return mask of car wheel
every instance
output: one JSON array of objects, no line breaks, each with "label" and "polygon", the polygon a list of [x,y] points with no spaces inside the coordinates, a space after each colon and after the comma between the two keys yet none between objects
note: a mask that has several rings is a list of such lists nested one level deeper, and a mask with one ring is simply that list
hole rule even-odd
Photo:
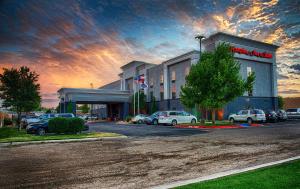
[{"label": "car wheel", "polygon": [[142,120],[138,120],[137,124],[138,122],[138,124],[142,124]]},{"label": "car wheel", "polygon": [[191,121],[192,124],[195,124],[196,122],[195,118],[194,120],[193,118]]},{"label": "car wheel", "polygon": [[41,128],[39,128],[37,133],[40,137],[41,136],[45,135],[45,129]]},{"label": "car wheel", "polygon": [[253,120],[251,118],[247,118],[247,122],[248,124],[252,124]]},{"label": "car wheel", "polygon": [[235,119],[234,121],[234,118],[230,117],[232,118],[229,119],[231,123],[234,123]]},{"label": "car wheel", "polygon": [[176,120],[172,120],[171,124],[174,126],[178,125],[177,124],[177,121]]},{"label": "car wheel", "polygon": [[153,120],[153,125],[158,125],[158,120],[156,119]]}]

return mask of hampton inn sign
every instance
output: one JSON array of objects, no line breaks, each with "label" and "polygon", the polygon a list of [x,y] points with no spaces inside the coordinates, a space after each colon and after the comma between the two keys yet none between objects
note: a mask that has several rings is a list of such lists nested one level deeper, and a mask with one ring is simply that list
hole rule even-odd
[{"label": "hampton inn sign", "polygon": [[272,54],[271,53],[263,52],[258,52],[254,50],[250,51],[243,48],[231,47],[231,51],[235,53],[244,54],[250,56],[256,56],[258,57],[271,59],[272,58]]}]

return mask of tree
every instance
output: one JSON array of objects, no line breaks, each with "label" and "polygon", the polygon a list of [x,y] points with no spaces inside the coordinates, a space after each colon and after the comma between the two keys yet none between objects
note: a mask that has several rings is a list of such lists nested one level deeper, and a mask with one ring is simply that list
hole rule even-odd
[{"label": "tree", "polygon": [[[146,94],[145,96],[144,92],[140,92],[139,97],[139,109],[141,110],[145,110],[146,106]],[[137,112],[138,109],[138,92],[136,92],[135,95],[135,108],[137,114],[138,110]],[[134,103],[134,95],[132,95],[131,100],[132,106]]]},{"label": "tree", "polygon": [[41,98],[40,95],[40,85],[37,83],[39,75],[34,72],[31,72],[28,67],[22,67],[18,69],[13,68],[9,69],[3,68],[3,74],[0,74],[0,82],[1,80],[0,89],[1,93],[0,96],[3,100],[3,106],[9,108],[9,107],[17,113],[17,124],[21,130],[20,123],[20,117],[22,112],[28,112],[36,109],[40,107]]},{"label": "tree", "polygon": [[51,109],[48,109],[44,112],[47,114],[52,113]]},{"label": "tree", "polygon": [[284,105],[284,100],[282,96],[278,96],[278,107],[279,109],[283,109]]},{"label": "tree", "polygon": [[202,53],[200,62],[198,64],[192,65],[189,75],[186,78],[186,84],[181,87],[181,92],[180,94],[182,103],[189,108],[196,107],[199,111],[203,108],[208,109],[212,111],[212,120],[215,124],[215,110],[221,108],[235,98],[242,95],[246,91],[252,90],[255,78],[255,74],[253,73],[248,76],[246,80],[242,79],[242,78],[239,72],[240,68],[240,64],[235,60],[233,54],[230,50],[230,45],[223,43],[218,45],[214,52],[206,52]]},{"label": "tree", "polygon": [[89,106],[86,104],[85,104],[80,107],[80,108],[83,114],[84,113],[88,113],[90,110]]},{"label": "tree", "polygon": [[157,108],[156,99],[153,95],[151,98],[150,107],[150,112],[151,114],[157,111]]}]

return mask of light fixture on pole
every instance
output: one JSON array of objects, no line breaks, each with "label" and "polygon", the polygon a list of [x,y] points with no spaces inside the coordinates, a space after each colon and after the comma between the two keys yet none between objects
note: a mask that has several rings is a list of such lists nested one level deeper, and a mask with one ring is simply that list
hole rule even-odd
[{"label": "light fixture on pole", "polygon": [[199,60],[201,56],[202,46],[202,40],[205,39],[205,36],[200,34],[197,34],[195,37],[195,39],[199,40],[200,47]]}]

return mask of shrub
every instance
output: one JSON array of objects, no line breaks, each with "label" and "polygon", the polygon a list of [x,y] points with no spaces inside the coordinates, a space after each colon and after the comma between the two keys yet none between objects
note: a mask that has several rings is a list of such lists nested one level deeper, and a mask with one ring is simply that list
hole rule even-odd
[{"label": "shrub", "polygon": [[4,126],[12,125],[12,123],[13,123],[11,118],[5,117],[4,120]]},{"label": "shrub", "polygon": [[68,132],[75,133],[80,132],[84,130],[84,120],[83,120],[79,118],[69,118],[68,121],[69,123],[68,128]]},{"label": "shrub", "polygon": [[51,119],[50,118],[48,125],[49,132],[58,133],[66,133],[68,130],[68,122],[67,118],[64,118],[59,117]]},{"label": "shrub", "polygon": [[48,129],[49,127],[49,132],[58,133],[58,134],[63,133],[76,133],[81,131],[84,130],[84,122],[82,119],[78,118],[66,118],[58,117],[50,120],[49,119]]},{"label": "shrub", "polygon": [[132,116],[126,116],[125,120],[127,121],[125,122],[130,122],[132,120]]}]

